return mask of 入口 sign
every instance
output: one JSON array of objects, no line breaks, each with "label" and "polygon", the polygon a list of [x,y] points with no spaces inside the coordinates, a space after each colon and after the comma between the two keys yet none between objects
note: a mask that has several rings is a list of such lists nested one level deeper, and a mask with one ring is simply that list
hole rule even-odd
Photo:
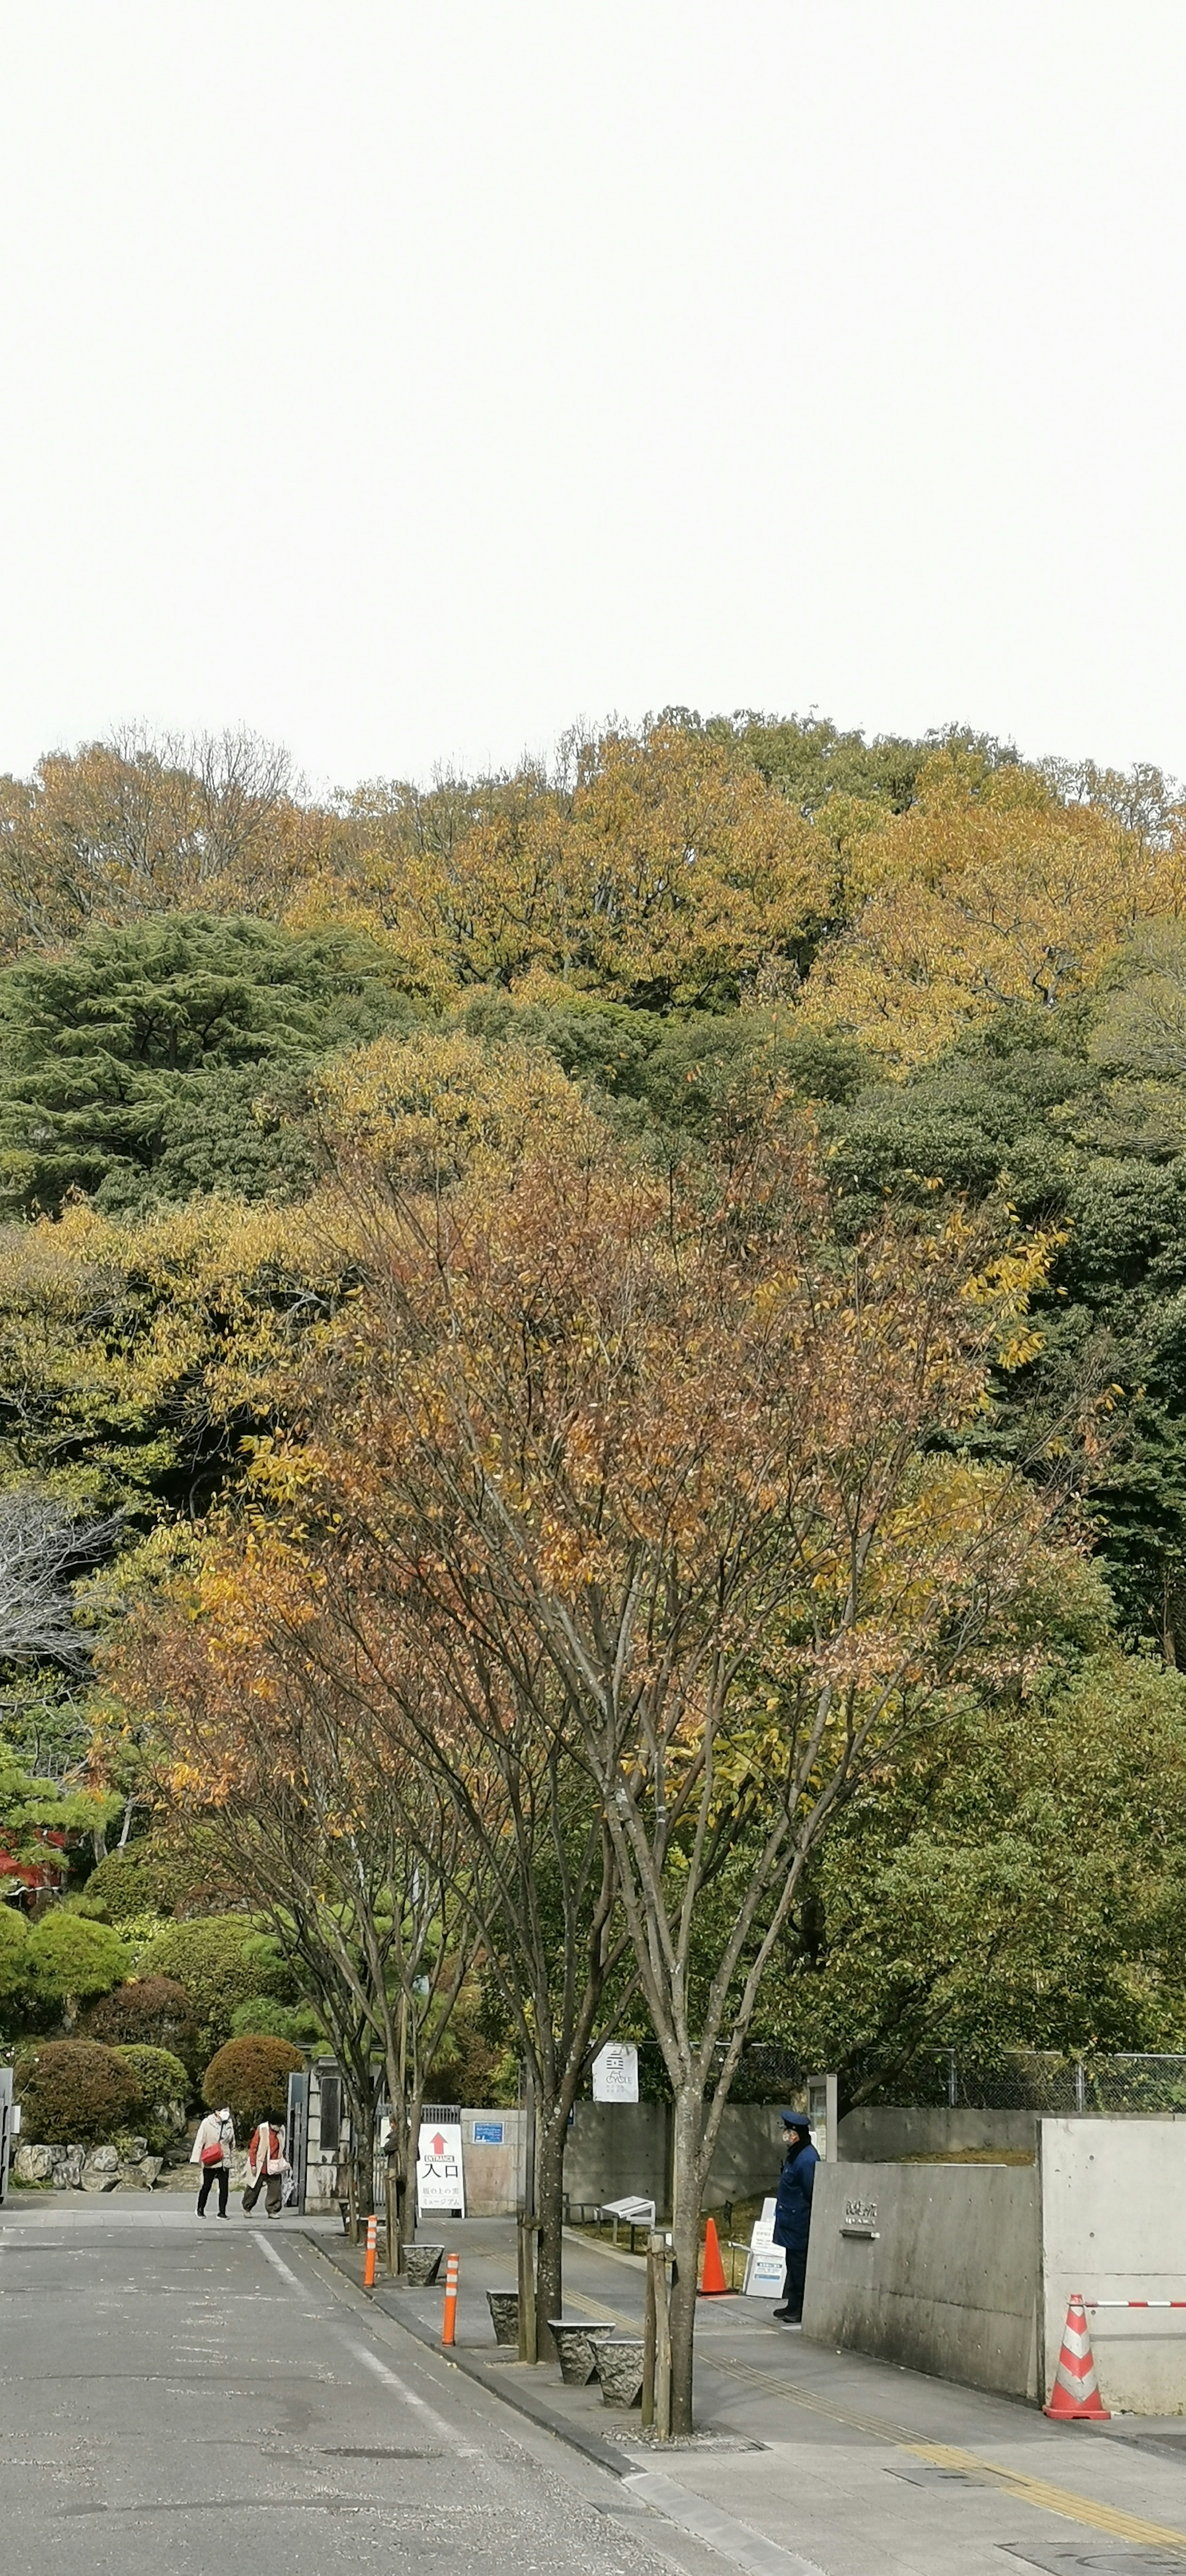
[{"label": "\u5165\u53e3 sign", "polygon": [[599,2102],[638,2104],[638,2048],[632,2044],[611,2042],[603,2046],[594,2059],[592,2070],[593,2100]]},{"label": "\u5165\u53e3 sign", "polygon": [[420,2217],[434,2210],[464,2217],[465,2211],[461,2125],[452,2123],[423,2122],[420,2127],[417,2166],[417,2207]]}]

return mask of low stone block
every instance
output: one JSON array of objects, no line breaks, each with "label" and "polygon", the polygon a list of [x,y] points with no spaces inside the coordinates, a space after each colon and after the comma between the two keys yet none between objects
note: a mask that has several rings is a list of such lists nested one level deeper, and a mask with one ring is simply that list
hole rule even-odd
[{"label": "low stone block", "polygon": [[644,2346],[642,2339],[608,2337],[597,2341],[593,2348],[604,2405],[629,2409],[641,2403]]},{"label": "low stone block", "polygon": [[567,2385],[584,2387],[596,2376],[597,2368],[595,2346],[597,2342],[614,2335],[613,2323],[579,2320],[548,2320],[549,2329],[555,2341],[562,2380]]},{"label": "low stone block", "polygon": [[518,2345],[518,2318],[519,2302],[517,2290],[511,2291],[487,2291],[487,2300],[497,2344],[505,2346]]},{"label": "low stone block", "polygon": [[403,2247],[402,2259],[404,2276],[409,2287],[430,2286],[435,2280],[446,2248],[442,2245],[415,2240]]}]

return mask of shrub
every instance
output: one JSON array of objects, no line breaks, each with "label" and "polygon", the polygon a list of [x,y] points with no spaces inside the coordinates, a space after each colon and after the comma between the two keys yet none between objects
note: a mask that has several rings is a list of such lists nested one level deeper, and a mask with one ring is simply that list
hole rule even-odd
[{"label": "shrub", "polygon": [[22,1992],[28,1977],[28,1934],[24,1919],[8,1906],[0,1905],[0,2005],[13,2000]]},{"label": "shrub", "polygon": [[195,2081],[200,2059],[195,2018],[186,1988],[175,1979],[159,1975],[136,1978],[118,1986],[91,2009],[87,2017],[87,2035],[109,2046],[134,2046],[173,2054],[188,2072],[188,2081]]},{"label": "shrub", "polygon": [[123,1942],[110,1926],[63,1910],[54,1910],[35,1924],[28,1936],[26,1953],[30,1982],[36,1996],[71,2007],[91,1997],[105,1994],[118,1983],[128,1964]]},{"label": "shrub", "polygon": [[132,2123],[141,2103],[141,2079],[110,2050],[90,2040],[68,2040],[40,2045],[18,2059],[15,2088],[22,2107],[22,2134],[29,2143],[68,2144],[105,2141]]},{"label": "shrub", "polygon": [[164,1914],[171,1910],[176,1894],[176,1874],[162,1858],[154,1857],[145,1846],[135,1844],[108,1854],[92,1872],[86,1884],[86,1897],[102,1904],[110,1920],[117,1924],[141,1914]]},{"label": "shrub", "polygon": [[134,2075],[141,2089],[136,2117],[153,2153],[164,2153],[185,2127],[185,2109],[191,2090],[187,2069],[173,2053],[165,2048],[134,2044],[115,2048],[112,2052]]},{"label": "shrub", "polygon": [[324,2045],[325,2032],[317,2013],[310,2005],[287,2005],[268,1995],[257,1995],[237,2007],[232,2015],[231,2036],[236,2039],[247,2036],[265,2036],[283,2039],[303,2048]]},{"label": "shrub", "polygon": [[141,1962],[143,1973],[176,1979],[186,1990],[196,2019],[202,2056],[211,2055],[230,2037],[232,2015],[237,2005],[254,1997],[262,1985],[273,1982],[248,1954],[258,1937],[249,1918],[240,1914],[179,1922],[169,1927],[151,1946]]},{"label": "shrub", "polygon": [[287,2076],[304,2064],[301,2051],[282,2039],[249,2035],[229,2042],[218,2051],[207,2068],[202,2083],[202,2098],[210,2109],[229,2106],[240,2139],[251,2132],[262,2118],[284,2121],[287,2108]]}]

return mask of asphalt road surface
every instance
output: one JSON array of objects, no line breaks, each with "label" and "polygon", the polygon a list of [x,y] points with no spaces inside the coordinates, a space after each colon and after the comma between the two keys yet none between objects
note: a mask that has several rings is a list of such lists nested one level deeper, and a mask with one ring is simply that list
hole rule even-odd
[{"label": "asphalt road surface", "polygon": [[[671,2576],[673,2557],[661,2525],[631,2510],[617,2481],[520,2419],[393,2325],[344,2302],[315,2251],[297,2235],[251,2227],[241,2216],[151,2229],[120,2222],[93,2204],[55,2225],[51,2209],[0,2227],[0,2564],[5,2576],[279,2576],[533,2576]],[[673,2553],[683,2570],[723,2576],[717,2555],[682,2541]]]}]

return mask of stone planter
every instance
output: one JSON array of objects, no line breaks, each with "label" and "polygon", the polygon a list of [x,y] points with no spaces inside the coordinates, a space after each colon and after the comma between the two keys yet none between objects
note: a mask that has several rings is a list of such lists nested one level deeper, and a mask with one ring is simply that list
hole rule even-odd
[{"label": "stone planter", "polygon": [[604,2405],[630,2409],[641,2402],[644,2346],[641,2338],[613,2338],[599,2338],[592,2347]]},{"label": "stone planter", "polygon": [[597,2369],[595,2346],[600,2340],[610,2337],[615,2332],[612,2323],[577,2320],[553,2320],[547,2322],[556,2344],[562,2380],[565,2385],[583,2387],[595,2377]]},{"label": "stone planter", "polygon": [[517,2291],[487,2291],[487,2300],[497,2344],[517,2347],[519,2298]]},{"label": "stone planter", "polygon": [[413,2287],[427,2287],[435,2281],[445,2250],[443,2245],[414,2240],[402,2248],[402,2269],[407,2285]]}]

